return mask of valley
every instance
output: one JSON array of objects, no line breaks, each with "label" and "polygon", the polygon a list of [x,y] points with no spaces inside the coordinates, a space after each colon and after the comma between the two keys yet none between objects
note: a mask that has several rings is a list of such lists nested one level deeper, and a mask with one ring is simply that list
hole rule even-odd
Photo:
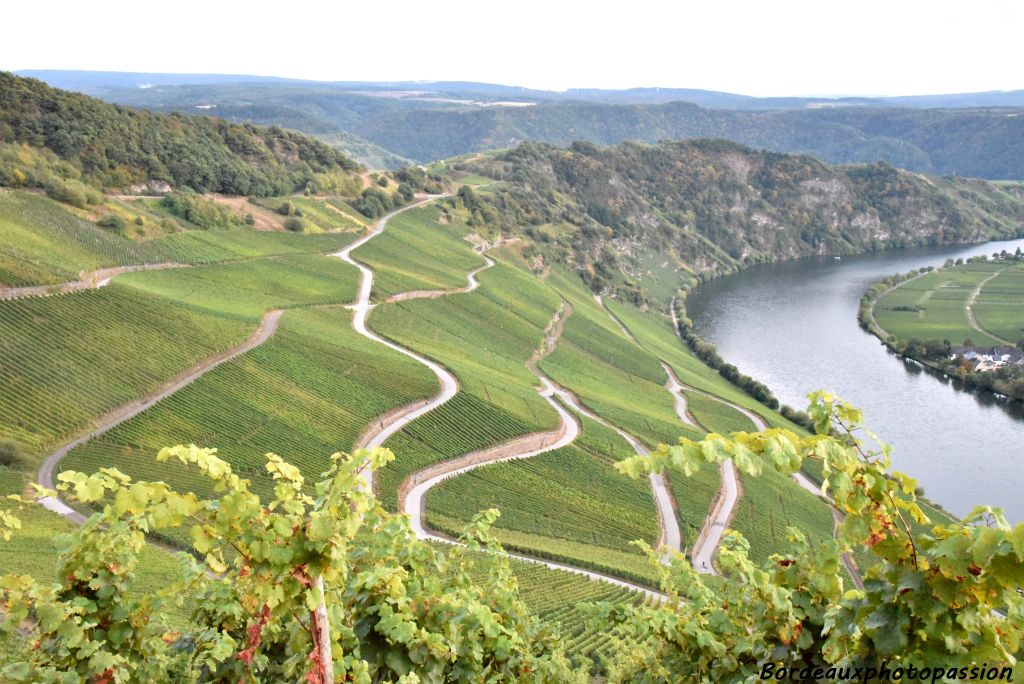
[{"label": "valley", "polygon": [[[721,654],[751,648],[736,666],[751,676],[766,643],[797,663],[834,629],[845,639],[894,627],[870,611],[899,601],[885,593],[899,582],[948,598],[938,609],[953,625],[965,603],[984,621],[1023,611],[1015,580],[1023,537],[994,512],[988,526],[961,521],[919,498],[915,480],[889,469],[889,456],[858,440],[863,416],[828,393],[805,396],[724,344],[722,356],[697,333],[718,341],[713,324],[759,322],[734,334],[760,352],[778,356],[780,342],[817,331],[803,314],[773,313],[774,326],[733,302],[708,306],[705,298],[767,270],[801,276],[824,261],[836,268],[909,258],[897,248],[931,245],[941,251],[1021,234],[1022,183],[924,176],[881,163],[840,166],[717,140],[557,146],[534,142],[386,172],[369,171],[343,153],[296,131],[119,107],[0,72],[0,495],[0,594],[5,600],[0,674],[26,672],[27,663],[76,663],[92,682],[112,681],[114,671],[244,682],[264,677],[326,682],[335,670],[361,681],[392,681],[422,671],[437,681],[474,681],[496,667],[495,681],[632,681],[642,670],[672,677],[708,657],[730,672]],[[944,335],[976,334],[985,344],[1006,340],[1017,325],[1018,269],[1007,258],[909,278],[880,296],[876,325],[897,335],[912,335],[907,308],[951,302],[927,323]],[[812,290],[779,291],[780,278],[735,296],[770,313],[785,304],[832,306],[826,277]],[[856,601],[865,613],[835,622]]]}]

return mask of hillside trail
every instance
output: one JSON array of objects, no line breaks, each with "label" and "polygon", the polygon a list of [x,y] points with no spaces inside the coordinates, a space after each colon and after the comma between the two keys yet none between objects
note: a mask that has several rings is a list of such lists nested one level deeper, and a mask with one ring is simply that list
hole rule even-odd
[{"label": "hillside trail", "polygon": [[[572,314],[572,306],[563,301],[561,309],[557,312],[545,334],[544,344],[530,358],[527,363],[528,368],[541,382],[545,392],[550,392],[551,397],[545,397],[550,402],[552,397],[556,397],[578,415],[588,418],[615,431],[621,437],[639,454],[645,455],[649,453],[645,446],[634,436],[605,420],[583,406],[574,393],[556,383],[540,370],[539,362],[554,351],[564,329],[565,320]],[[660,561],[664,564],[669,564],[675,553],[681,552],[681,534],[675,514],[674,503],[668,490],[666,481],[659,475],[650,474],[649,480],[659,522],[659,539],[655,547],[666,547]]]},{"label": "hillside trail", "polygon": [[[424,522],[425,499],[428,492],[443,481],[469,472],[477,468],[496,463],[535,457],[570,445],[580,433],[580,423],[555,397],[563,398],[571,395],[551,381],[539,368],[538,363],[555,349],[563,328],[564,318],[571,309],[563,302],[545,331],[541,347],[530,357],[526,365],[541,383],[538,392],[559,415],[560,425],[554,431],[533,433],[496,446],[480,450],[440,463],[429,466],[409,476],[399,492],[399,505],[402,512],[409,516],[413,533],[422,540],[455,545],[460,543],[430,532]],[[602,573],[515,553],[506,553],[508,557],[606,582],[642,593],[658,600],[665,600],[665,595],[642,586]]]},{"label": "hillside trail", "polygon": [[49,296],[105,287],[115,277],[122,274],[141,271],[181,268],[188,268],[190,265],[170,262],[157,263],[128,266],[120,266],[79,273],[79,280],[50,285],[0,288],[0,300],[7,300],[31,297]]},{"label": "hillside trail", "polygon": [[[611,429],[621,436],[638,454],[645,455],[649,453],[645,446],[634,436],[607,421],[583,406],[574,393],[556,383],[540,370],[539,362],[554,351],[564,329],[564,323],[572,313],[572,306],[563,301],[561,310],[557,313],[545,334],[544,345],[532,355],[527,363],[528,368],[541,381],[543,386],[575,412]],[[661,559],[662,564],[669,564],[674,554],[681,551],[681,535],[675,513],[673,501],[663,477],[651,474],[649,479],[659,521],[659,539],[656,547],[666,547]]]},{"label": "hillside trail", "polygon": [[973,307],[986,284],[1007,270],[1005,267],[981,281],[973,291],[965,305],[965,310],[968,322],[971,328],[1008,346],[1013,347],[1015,343],[1005,339],[990,332],[981,327],[977,322],[973,311]]},{"label": "hillside trail", "polygon": [[[831,499],[822,493],[820,488],[800,472],[792,474],[792,480],[801,487],[828,502],[832,511],[834,520],[833,531],[833,537],[838,531],[838,525],[842,522],[843,516],[834,506]],[[689,390],[716,400],[740,412],[753,422],[759,431],[765,431],[770,427],[763,417],[758,414],[712,394],[690,387]],[[733,510],[726,523],[717,534],[718,541],[709,553],[703,553],[700,561],[703,567],[697,568],[703,572],[715,573],[711,561],[723,533],[734,514],[735,504],[734,500]],[[842,560],[857,587],[863,588],[862,580],[855,561],[849,553],[843,553]],[[679,331],[679,325],[675,310],[675,300],[673,299],[671,310],[671,316],[674,330],[679,338],[683,341]],[[737,481],[732,463],[728,461],[730,475],[734,488]],[[723,469],[723,489],[725,489],[726,477]],[[666,367],[666,371],[674,377],[670,367]],[[694,553],[695,563],[698,555]],[[679,379],[674,379],[677,384]]]},{"label": "hillside trail", "polygon": [[[720,487],[691,549],[691,559],[694,569],[704,574],[716,575],[713,559],[726,529],[732,521],[742,491],[731,460],[727,460],[720,465]],[[742,413],[762,429],[767,427],[765,422],[756,414],[714,395],[683,384],[669,364],[656,356],[668,378],[665,387],[673,395],[676,414],[683,423],[706,431],[689,409],[688,401],[683,391],[694,392],[720,402]],[[629,339],[640,348],[645,348],[605,304],[602,297],[595,295],[597,301],[606,313]],[[673,323],[678,333],[673,306]],[[666,482],[664,474],[661,474],[662,482]]]},{"label": "hillside trail", "polygon": [[[373,420],[356,442],[355,449],[380,447],[395,433],[413,421],[449,401],[458,392],[458,381],[447,369],[415,352],[383,338],[368,329],[366,323],[367,316],[374,306],[369,303],[374,274],[372,269],[353,258],[352,252],[383,232],[389,220],[397,214],[433,201],[447,195],[432,195],[414,204],[392,212],[381,218],[370,233],[333,255],[356,267],[361,275],[356,303],[348,307],[354,311],[353,327],[360,334],[426,366],[438,379],[441,389],[434,397],[397,408]],[[541,394],[560,416],[560,426],[554,432],[527,435],[504,445],[513,454],[505,458],[526,458],[569,445],[579,433],[579,424],[568,411],[552,398],[556,388],[543,378]],[[421,471],[405,481],[418,483],[410,489],[404,485],[399,494],[401,510],[410,514],[413,530],[418,538],[446,543],[453,541],[428,533],[423,527],[421,506],[424,494],[445,476],[423,480]],[[605,581],[656,597],[663,596],[649,589],[612,577],[566,565],[515,554],[507,554],[513,558]],[[473,273],[467,287],[442,293],[455,294],[474,290],[479,284],[475,277],[476,273],[493,265],[493,260],[483,255],[488,263]],[[560,331],[559,327],[557,332],[546,331],[543,347],[550,353]],[[374,487],[372,472],[365,469],[362,474],[363,486],[372,492]],[[448,472],[447,477],[467,471],[477,466],[473,465]],[[538,359],[531,359],[534,368]]]},{"label": "hillside trail", "polygon": [[[417,418],[426,414],[450,400],[458,392],[458,382],[454,375],[437,363],[380,336],[368,329],[366,322],[369,312],[375,307],[369,303],[374,275],[372,270],[352,257],[351,253],[384,231],[389,220],[397,215],[448,195],[429,195],[417,202],[391,212],[380,218],[371,231],[365,236],[332,255],[356,267],[360,272],[360,283],[356,302],[348,307],[354,312],[353,326],[357,333],[371,340],[418,362],[425,366],[434,373],[440,384],[440,391],[429,399],[417,401],[378,416],[357,440],[354,449],[380,447],[395,433]],[[362,476],[368,491],[374,491],[374,480],[372,471],[365,469]]]},{"label": "hillside trail", "polygon": [[[207,358],[170,380],[155,391],[141,398],[120,406],[96,420],[92,429],[49,454],[44,460],[37,474],[36,480],[39,485],[48,489],[54,489],[54,472],[60,461],[74,448],[108,431],[143,412],[158,402],[170,396],[220,365],[265,343],[277,331],[284,309],[276,309],[266,313],[255,331],[244,341],[214,356]],[[37,500],[41,505],[77,525],[85,522],[85,517],[56,497],[48,496]]]}]

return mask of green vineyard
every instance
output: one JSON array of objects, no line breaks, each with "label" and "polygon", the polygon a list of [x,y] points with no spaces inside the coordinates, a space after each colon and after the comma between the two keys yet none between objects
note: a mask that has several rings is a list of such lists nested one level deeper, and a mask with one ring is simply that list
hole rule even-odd
[{"label": "green vineyard", "polygon": [[534,389],[538,381],[528,370],[525,363],[541,341],[543,328],[557,308],[557,298],[549,291],[510,267],[500,264],[480,274],[481,287],[472,293],[428,300],[414,300],[379,306],[370,318],[370,326],[390,338],[441,362],[459,378],[460,393],[446,404],[401,430],[385,445],[403,456],[380,474],[378,492],[385,506],[394,506],[396,489],[408,475],[430,464],[454,458],[530,432],[554,429],[558,417]]},{"label": "green vineyard", "polygon": [[340,308],[313,308],[285,313],[280,328],[268,342],[213,370],[150,409],[72,451],[61,465],[87,473],[110,463],[136,478],[171,481],[194,491],[205,492],[209,485],[196,471],[174,463],[154,461],[155,452],[168,443],[191,443],[220,449],[220,454],[261,491],[269,491],[271,484],[264,467],[266,452],[284,453],[312,479],[325,470],[330,453],[350,450],[358,435],[378,414],[436,392],[436,379],[420,365],[353,332],[350,312]]},{"label": "green vineyard", "polygon": [[251,323],[155,297],[115,283],[105,288],[64,295],[0,301],[0,436],[16,440],[34,454],[79,432],[95,418],[120,405],[144,395],[197,362],[239,343],[254,329]]},{"label": "green vineyard", "polygon": [[584,420],[582,432],[573,445],[532,458],[489,465],[445,481],[430,491],[426,500],[427,520],[432,528],[454,535],[465,526],[477,511],[494,507],[503,513],[494,526],[495,534],[507,548],[647,581],[651,580],[651,571],[646,559],[629,542],[642,539],[656,546],[659,530],[650,488],[646,480],[631,480],[613,469],[614,462],[633,455],[633,451],[614,431],[591,420]]},{"label": "green vineyard", "polygon": [[373,297],[376,302],[396,293],[418,290],[446,290],[466,286],[466,273],[485,264],[482,258],[472,251],[470,243],[462,239],[470,230],[463,222],[453,219],[449,225],[438,224],[439,209],[435,206],[427,206],[402,213],[391,220],[386,231],[355,251],[354,257],[375,271]]}]

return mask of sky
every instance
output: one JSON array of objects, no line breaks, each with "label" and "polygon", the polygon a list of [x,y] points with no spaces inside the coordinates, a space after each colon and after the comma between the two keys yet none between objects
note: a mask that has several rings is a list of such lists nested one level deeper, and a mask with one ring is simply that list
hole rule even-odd
[{"label": "sky", "polygon": [[930,0],[815,0],[704,0],[634,0],[606,3],[523,0],[505,3],[457,0],[362,2],[349,1],[276,3],[205,1],[140,2],[64,0],[44,3],[5,2],[2,22],[8,27],[0,44],[0,69],[76,69],[121,71],[250,74],[326,80],[469,80],[554,90],[576,87],[622,88],[659,86],[710,89],[753,95],[900,95],[1024,89],[1019,32],[1024,24],[1024,4],[1018,0]]}]

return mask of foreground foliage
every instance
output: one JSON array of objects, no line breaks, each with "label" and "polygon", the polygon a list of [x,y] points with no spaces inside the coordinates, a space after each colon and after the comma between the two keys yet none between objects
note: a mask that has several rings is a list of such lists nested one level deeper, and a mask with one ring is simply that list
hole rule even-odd
[{"label": "foreground foliage", "polygon": [[[175,446],[159,455],[199,469],[212,482],[218,498],[208,500],[175,492],[163,483],[134,482],[112,467],[94,474],[62,473],[60,488],[66,497],[103,508],[64,540],[56,584],[46,586],[16,575],[0,579],[6,615],[6,643],[20,641],[15,628],[28,635],[26,655],[12,660],[0,672],[5,681],[303,681],[324,682],[336,677],[356,681],[571,681],[587,675],[572,672],[555,639],[530,616],[508,563],[488,531],[498,512],[486,511],[473,519],[463,537],[469,548],[446,554],[413,539],[405,519],[386,514],[359,484],[363,468],[377,468],[393,457],[386,449],[335,455],[326,479],[309,488],[296,468],[271,453],[265,467],[276,483],[273,501],[265,503],[212,450]],[[859,411],[825,393],[815,393],[810,408],[817,434],[804,437],[784,428],[689,440],[620,462],[618,469],[636,478],[668,466],[692,476],[703,464],[731,459],[746,476],[795,472],[806,458],[820,462],[826,491],[843,516],[835,541],[808,543],[802,533],[791,529],[793,551],[757,566],[742,535],[729,532],[718,555],[719,577],[699,576],[681,555],[666,567],[650,552],[668,599],[661,603],[617,601],[591,607],[591,629],[628,634],[616,657],[603,658],[611,682],[734,682],[755,680],[764,673],[826,671],[831,668],[942,670],[932,681],[972,670],[1005,678],[1021,653],[1024,622],[1024,524],[1011,527],[998,510],[981,506],[962,522],[932,523],[915,497],[916,481],[891,469],[889,446],[868,449]],[[183,579],[144,599],[131,591],[146,533],[188,527],[194,556],[182,554]],[[863,565],[864,590],[843,587],[840,555],[850,550],[873,562]],[[169,628],[163,617],[174,607],[190,610],[188,634]],[[0,520],[0,530],[9,536],[19,524],[8,509]],[[492,561],[484,573],[476,559]]]},{"label": "foreground foliage", "polygon": [[[213,682],[301,681],[567,681],[569,668],[520,599],[508,562],[491,563],[489,574],[473,582],[473,559],[465,553],[445,555],[413,539],[405,520],[382,512],[360,484],[364,468],[377,468],[393,457],[386,449],[335,455],[324,480],[309,488],[296,468],[269,453],[266,468],[276,481],[274,500],[265,503],[211,450],[190,446],[161,450],[159,460],[178,460],[202,471],[212,482],[218,497],[208,500],[174,491],[164,483],[134,482],[113,467],[92,474],[62,472],[59,488],[73,500],[103,507],[64,541],[56,585],[38,584],[28,577],[7,576],[0,580],[9,630],[21,625],[32,633],[28,659],[6,665],[0,674],[5,681],[60,682],[194,681]],[[158,593],[140,599],[129,595],[146,533],[189,526],[193,556],[182,554],[184,578]],[[498,513],[489,510],[474,519],[464,538],[471,549],[491,541],[487,529]],[[160,618],[170,606],[191,607],[191,633],[184,634],[167,627]],[[17,525],[9,514],[0,524]]]},{"label": "foreground foliage", "polygon": [[[699,442],[682,439],[679,444],[622,462],[619,468],[635,477],[671,465],[692,474],[703,464],[731,459],[739,470],[754,477],[767,468],[788,474],[796,471],[805,457],[821,462],[825,490],[844,517],[834,542],[808,544],[801,533],[791,529],[796,551],[759,567],[748,559],[748,543],[738,534],[728,533],[718,559],[722,578],[700,576],[680,558],[663,571],[663,584],[671,599],[659,607],[631,609],[607,606],[599,615],[600,620],[632,624],[647,645],[620,661],[615,676],[622,681],[673,681],[712,682],[753,680],[767,669],[772,671],[835,666],[909,668],[1012,667],[1020,654],[1024,632],[1024,523],[1011,528],[999,510],[980,506],[962,522],[933,526],[915,499],[915,480],[891,469],[889,446],[872,451],[859,438],[877,439],[861,427],[861,413],[825,393],[814,393],[810,408],[817,434],[803,438],[788,430],[773,429],[762,433],[734,433],[730,440],[714,434]],[[861,549],[875,561],[864,573],[864,590],[844,590],[840,574],[840,552]]]}]

